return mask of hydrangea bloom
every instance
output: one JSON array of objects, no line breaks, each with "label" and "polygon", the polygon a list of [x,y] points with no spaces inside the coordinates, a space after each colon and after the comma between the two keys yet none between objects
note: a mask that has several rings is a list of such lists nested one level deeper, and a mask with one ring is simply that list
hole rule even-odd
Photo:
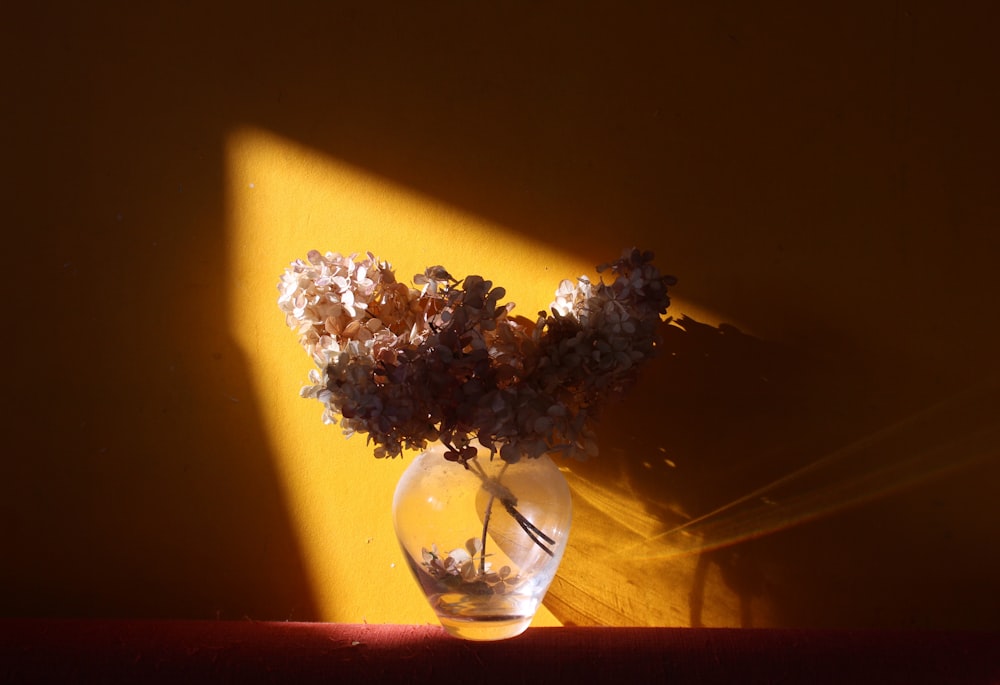
[{"label": "hydrangea bloom", "polygon": [[675,279],[660,274],[652,263],[652,253],[628,249],[618,261],[597,268],[611,274],[613,281],[593,283],[585,276],[560,282],[549,312],[541,312],[535,322],[511,314],[513,303],[501,304],[505,290],[475,274],[458,281],[441,266],[433,266],[414,277],[414,288],[397,282],[390,264],[369,253],[363,256],[313,252],[289,265],[279,282],[279,306],[317,366],[300,395],[323,402],[325,423],[339,423],[347,435],[362,431],[375,446],[375,457],[396,457],[405,449],[425,449],[430,441],[441,440],[448,448],[446,458],[465,464],[475,454],[474,439],[509,462],[558,450],[577,458],[597,454],[593,425],[602,403],[625,390],[636,377],[637,367],[656,352],[657,330],[670,302],[667,290]]}]

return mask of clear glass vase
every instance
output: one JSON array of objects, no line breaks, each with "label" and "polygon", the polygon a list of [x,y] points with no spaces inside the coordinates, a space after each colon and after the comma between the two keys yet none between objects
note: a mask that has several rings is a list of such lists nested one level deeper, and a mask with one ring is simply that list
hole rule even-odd
[{"label": "clear glass vase", "polygon": [[416,458],[400,478],[393,501],[393,518],[397,537],[412,572],[448,634],[468,640],[496,640],[517,636],[529,626],[554,576],[566,546],[571,522],[572,506],[569,488],[560,470],[548,456],[508,464],[484,448],[466,466],[444,459],[445,446],[437,444]]}]

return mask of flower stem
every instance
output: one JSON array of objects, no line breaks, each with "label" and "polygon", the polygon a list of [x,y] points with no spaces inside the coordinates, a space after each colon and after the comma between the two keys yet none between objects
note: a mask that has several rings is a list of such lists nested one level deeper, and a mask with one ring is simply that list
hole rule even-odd
[{"label": "flower stem", "polygon": [[542,542],[539,538],[550,544],[555,544],[555,541],[534,525],[518,511],[512,502],[504,499],[503,503],[507,511],[517,522],[533,542],[541,548],[544,552],[550,556],[554,555],[553,551]]},{"label": "flower stem", "polygon": [[480,574],[485,574],[486,552],[486,544],[488,529],[493,503],[495,499],[495,495],[491,495],[486,508],[483,524],[483,529],[481,538],[480,559]]},{"label": "flower stem", "polygon": [[[480,559],[480,574],[485,574],[486,552],[486,544],[488,532],[488,528],[491,516],[492,506],[496,498],[496,494],[488,488],[487,490],[490,494],[490,498],[486,507],[481,538]],[[489,478],[482,466],[477,460],[471,460],[474,466],[473,470],[485,484],[489,482]],[[496,479],[496,483],[499,484],[499,480],[509,465],[505,463]]]},{"label": "flower stem", "polygon": [[510,490],[499,482],[510,463],[505,463],[496,478],[490,478],[477,460],[473,459],[467,463],[472,464],[471,471],[477,475],[483,483],[484,489],[491,495],[485,511],[480,562],[480,571],[485,573],[486,541],[493,503],[499,494],[501,502],[507,511],[532,541],[551,557],[555,553],[545,544],[554,545],[555,541],[532,523],[516,509],[516,500]]}]

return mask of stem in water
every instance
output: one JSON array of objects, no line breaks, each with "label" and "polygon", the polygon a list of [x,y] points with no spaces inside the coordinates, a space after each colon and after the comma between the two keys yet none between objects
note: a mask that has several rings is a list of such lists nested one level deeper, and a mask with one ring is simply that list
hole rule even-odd
[{"label": "stem in water", "polygon": [[491,495],[487,505],[484,517],[483,527],[481,539],[480,560],[480,574],[485,574],[486,552],[486,541],[493,503],[495,499],[495,495]]},{"label": "stem in water", "polygon": [[511,515],[532,541],[542,549],[548,556],[553,556],[553,551],[545,544],[554,545],[555,541],[532,523],[516,509],[516,499],[510,491],[499,482],[510,463],[505,463],[500,472],[495,478],[490,478],[481,465],[474,459],[466,463],[473,465],[470,469],[482,480],[484,489],[491,495],[485,511],[480,562],[480,571],[485,573],[486,540],[493,502],[499,497],[507,512]]}]

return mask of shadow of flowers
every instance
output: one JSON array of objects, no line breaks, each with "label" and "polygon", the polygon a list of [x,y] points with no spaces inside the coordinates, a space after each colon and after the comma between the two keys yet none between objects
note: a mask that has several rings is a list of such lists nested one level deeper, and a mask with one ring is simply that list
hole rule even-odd
[{"label": "shadow of flowers", "polygon": [[[568,624],[628,625],[791,626],[961,625],[982,624],[982,613],[954,611],[953,600],[973,602],[983,589],[930,601],[921,590],[921,583],[958,587],[964,572],[946,562],[971,534],[962,521],[969,507],[981,505],[990,495],[977,484],[995,480],[997,421],[990,412],[1000,396],[994,385],[925,411],[898,416],[899,403],[879,407],[871,372],[842,349],[838,360],[809,358],[787,346],[760,340],[728,325],[712,326],[686,316],[663,326],[663,353],[648,365],[631,396],[607,409],[598,428],[601,456],[566,468],[574,492],[575,526],[565,561],[545,603]],[[920,534],[937,538],[946,554],[927,556]],[[986,569],[1000,566],[995,554],[982,553]]]}]

